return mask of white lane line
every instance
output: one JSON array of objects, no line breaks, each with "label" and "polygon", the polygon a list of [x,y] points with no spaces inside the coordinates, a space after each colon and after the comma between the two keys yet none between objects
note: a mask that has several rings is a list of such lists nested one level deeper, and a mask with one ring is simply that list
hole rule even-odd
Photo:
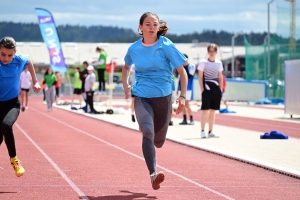
[{"label": "white lane line", "polygon": [[72,188],[81,198],[82,199],[88,200],[89,198],[73,183],[68,177],[57,165],[40,147],[37,144],[20,126],[17,123],[15,124],[18,128],[27,138],[40,152],[48,161],[57,171],[65,180]]},{"label": "white lane line", "polygon": [[[84,131],[79,129],[64,122],[48,115],[41,112],[33,108],[31,109],[47,117],[64,125],[75,130],[88,136],[97,140],[110,146],[128,154],[144,161],[144,158],[141,157],[122,148],[110,143]],[[233,200],[233,198],[219,192],[201,184],[194,181],[182,175],[178,174],[175,172],[159,165],[157,165],[157,166],[166,171],[170,173],[197,186],[204,189],[209,191],[217,195],[229,200]]]}]

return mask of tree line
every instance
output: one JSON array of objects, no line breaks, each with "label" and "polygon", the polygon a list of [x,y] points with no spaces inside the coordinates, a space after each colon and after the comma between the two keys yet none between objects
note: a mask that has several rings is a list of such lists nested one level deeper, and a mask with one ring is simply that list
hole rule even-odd
[{"label": "tree line", "polygon": [[[136,41],[139,37],[135,31],[131,29],[109,26],[91,26],[69,25],[58,25],[57,29],[61,42],[98,42],[121,43],[130,43]],[[41,42],[43,41],[38,24],[36,23],[26,23],[4,22],[0,22],[0,38],[5,36],[9,36],[14,37],[16,41],[29,42]],[[191,43],[192,41],[203,42],[210,42],[215,43],[222,46],[231,46],[231,41],[232,33],[226,31],[204,30],[201,32],[197,32],[186,34],[167,34],[166,36],[175,43]],[[250,44],[255,45],[262,45],[267,34],[266,32],[260,33],[256,33],[252,32],[240,36],[235,39],[235,45],[244,46],[244,41],[243,36],[247,39]]]}]

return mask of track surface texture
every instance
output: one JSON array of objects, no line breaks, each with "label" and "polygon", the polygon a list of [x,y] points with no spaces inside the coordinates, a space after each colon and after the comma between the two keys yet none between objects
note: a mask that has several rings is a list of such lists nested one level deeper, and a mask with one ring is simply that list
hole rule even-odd
[{"label": "track surface texture", "polygon": [[300,180],[286,176],[260,168],[173,142],[167,141],[162,149],[157,149],[157,158],[158,170],[164,172],[166,177],[159,190],[154,191],[151,186],[150,179],[141,149],[142,136],[140,132],[107,123],[81,115],[54,108],[53,112],[47,112],[46,106],[40,102],[40,98],[31,97],[29,109],[21,113],[14,127],[18,158],[21,160],[26,172],[23,177],[16,177],[10,164],[5,144],[1,144],[0,155],[0,199],[16,200],[21,199],[42,200],[55,199],[74,200],[79,199],[102,200],[126,200],[159,199],[163,200],[206,199],[300,199]]}]

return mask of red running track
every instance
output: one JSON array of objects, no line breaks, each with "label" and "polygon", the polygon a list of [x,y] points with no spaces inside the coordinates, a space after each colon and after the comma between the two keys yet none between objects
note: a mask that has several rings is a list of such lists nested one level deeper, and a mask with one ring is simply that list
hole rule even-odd
[{"label": "red running track", "polygon": [[65,199],[70,200],[75,199],[107,200],[160,199],[166,200],[199,199],[300,199],[300,180],[289,177],[260,168],[182,145],[167,141],[163,148],[157,150],[157,161],[160,170],[165,171],[166,179],[158,191],[152,190],[148,173],[141,151],[141,133],[84,116],[57,109],[50,113],[46,111],[46,106],[39,102],[34,98],[30,98],[31,107],[25,112],[21,114],[14,128],[18,155],[26,171],[25,175],[19,178],[15,177],[13,170],[9,163],[5,146],[1,145],[0,158],[0,199],[50,199]]}]

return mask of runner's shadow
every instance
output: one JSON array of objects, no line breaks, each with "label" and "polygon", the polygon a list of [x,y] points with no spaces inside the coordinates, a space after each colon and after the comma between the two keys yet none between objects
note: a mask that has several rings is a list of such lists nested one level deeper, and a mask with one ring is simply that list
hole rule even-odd
[{"label": "runner's shadow", "polygon": [[[142,193],[136,193],[125,190],[121,190],[120,192],[122,193],[126,193],[128,194],[127,196],[123,195],[115,195],[101,196],[95,197],[97,196],[85,196],[90,200],[133,200],[142,198],[147,199],[157,199],[157,197],[155,196],[148,196],[148,194]],[[86,199],[83,197],[79,197],[79,199]]]}]

